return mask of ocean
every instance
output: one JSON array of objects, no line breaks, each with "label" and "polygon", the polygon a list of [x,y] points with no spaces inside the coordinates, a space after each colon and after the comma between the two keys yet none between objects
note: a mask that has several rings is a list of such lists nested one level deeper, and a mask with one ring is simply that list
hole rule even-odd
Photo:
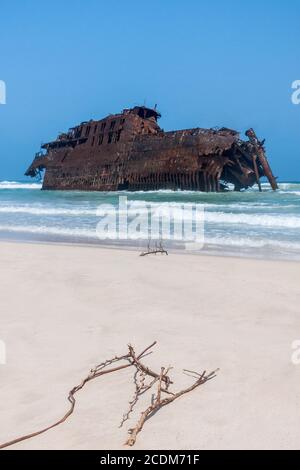
[{"label": "ocean", "polygon": [[[101,216],[99,209],[105,204],[108,211],[119,211],[119,196],[127,197],[129,208],[127,213],[131,222],[151,204],[151,209],[161,207],[172,207],[173,218],[180,217],[180,210],[183,205],[204,209],[204,245],[197,251],[211,254],[292,259],[300,260],[300,182],[279,183],[279,190],[273,193],[268,184],[263,184],[263,193],[259,192],[257,186],[243,192],[207,193],[188,191],[170,191],[166,190],[145,192],[91,192],[69,191],[41,191],[41,184],[15,181],[1,181],[0,186],[0,238],[8,240],[41,241],[108,244],[121,246],[138,245],[141,249],[147,247],[149,231],[141,229],[136,236],[129,240],[110,238],[103,240],[99,239],[96,228]],[[163,242],[166,247],[184,248],[184,243],[175,240],[171,230],[169,236],[163,235]]]}]

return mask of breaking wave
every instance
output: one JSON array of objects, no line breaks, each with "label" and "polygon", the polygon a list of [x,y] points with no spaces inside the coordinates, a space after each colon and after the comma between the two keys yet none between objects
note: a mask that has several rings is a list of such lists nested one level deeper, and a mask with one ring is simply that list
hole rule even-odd
[{"label": "breaking wave", "polygon": [[24,226],[20,225],[13,226],[9,225],[0,225],[0,231],[5,232],[9,232],[22,233],[50,235],[58,235],[75,237],[96,238],[96,229],[93,230],[89,229],[73,228],[50,226],[34,226],[28,225]]},{"label": "breaking wave", "polygon": [[67,216],[96,216],[98,210],[94,209],[75,209],[59,208],[43,207],[21,206],[0,206],[0,213],[13,214],[27,214],[40,216],[41,215],[45,215],[58,216],[62,215]]},{"label": "breaking wave", "polygon": [[223,213],[219,212],[205,212],[205,218],[204,216],[206,222],[222,224],[245,225],[266,227],[295,228],[300,228],[300,217],[294,216],[269,215],[245,214]]},{"label": "breaking wave", "polygon": [[[213,246],[217,247],[238,248],[251,248],[260,249],[265,248],[283,250],[291,250],[299,252],[300,250],[300,242],[275,240],[257,239],[249,237],[245,237],[229,236],[225,237],[221,236],[211,236],[207,235],[205,238],[205,243],[204,247]],[[33,225],[21,226],[0,225],[0,232],[40,235],[58,237],[63,237],[67,238],[71,241],[77,238],[97,241],[98,239],[96,231],[96,228],[72,228],[53,226],[35,226]],[[130,239],[132,240],[148,240],[148,232],[142,233]],[[126,239],[126,235],[121,233],[119,236],[120,241]],[[166,241],[173,240],[171,237],[164,240]]]},{"label": "breaking wave", "polygon": [[[202,209],[204,209],[204,221],[209,224],[234,225],[242,225],[271,228],[289,228],[293,229],[300,228],[300,216],[294,214],[288,215],[277,214],[255,213],[228,212],[229,207],[227,207],[227,212],[221,211],[211,210],[221,207],[215,204],[191,204],[185,204],[184,208],[196,208],[200,211],[194,214],[186,212],[184,213],[185,220],[190,219],[203,220]],[[23,205],[15,205],[13,206],[0,206],[0,214],[26,214],[36,216],[55,216],[78,217],[101,217],[101,205],[97,208],[79,208],[50,207]],[[183,214],[183,203],[155,203],[151,203],[151,210],[156,211],[162,216],[171,217],[175,220],[182,220]],[[111,208],[107,207],[104,211],[108,214],[126,214],[133,219],[137,214],[143,216],[148,213],[149,202],[143,201],[132,201],[127,210],[120,211],[111,204]],[[238,204],[235,208],[240,208],[244,206]],[[266,206],[262,208],[266,211]],[[254,207],[250,205],[249,209]]]},{"label": "breaking wave", "polygon": [[25,183],[14,181],[1,181],[0,184],[0,190],[3,189],[13,189],[11,190],[20,189],[41,189],[42,185],[42,183]]},{"label": "breaking wave", "polygon": [[[270,191],[268,184],[263,184],[263,192],[259,194],[257,186],[239,193],[230,192],[222,193],[204,193],[192,191],[174,191],[170,190],[129,192],[125,191],[117,192],[44,191],[40,192],[41,183],[36,182],[0,181],[0,236],[9,238],[78,241],[99,241],[96,232],[97,223],[104,214],[101,214],[101,205],[106,204],[107,214],[123,214],[127,212],[131,222],[136,216],[149,214],[149,205],[154,212],[157,208],[160,215],[165,216],[175,222],[182,221],[182,207],[192,207],[200,210],[193,213],[185,211],[184,221],[194,219],[204,222],[205,245],[208,250],[217,251],[222,253],[222,249],[242,255],[251,252],[272,252],[292,258],[300,256],[300,183],[280,183],[278,192]],[[127,210],[119,208],[119,196],[127,196],[129,206]],[[138,234],[135,239],[148,239],[148,232]],[[119,238],[127,238],[121,234]],[[174,238],[166,236],[166,240]]]}]

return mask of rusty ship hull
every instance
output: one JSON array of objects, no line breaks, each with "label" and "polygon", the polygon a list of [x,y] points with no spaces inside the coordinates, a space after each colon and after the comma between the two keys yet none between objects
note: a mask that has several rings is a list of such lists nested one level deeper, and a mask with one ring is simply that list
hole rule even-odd
[{"label": "rusty ship hull", "polygon": [[238,132],[227,128],[204,129],[198,128],[165,132],[157,125],[160,115],[156,109],[137,106],[131,109],[124,109],[121,114],[110,115],[101,120],[84,122],[65,133],[59,135],[56,140],[42,145],[42,150],[37,154],[26,172],[26,176],[36,177],[45,170],[42,189],[51,190],[116,191],[122,190],[135,191],[143,190],[176,189],[216,192],[226,189],[228,183],[233,184],[235,190],[247,189],[257,183],[260,189],[260,177],[267,176],[273,190],[277,189],[277,183],[266,157],[263,143],[258,140],[252,128],[245,132],[249,140],[241,140]]}]

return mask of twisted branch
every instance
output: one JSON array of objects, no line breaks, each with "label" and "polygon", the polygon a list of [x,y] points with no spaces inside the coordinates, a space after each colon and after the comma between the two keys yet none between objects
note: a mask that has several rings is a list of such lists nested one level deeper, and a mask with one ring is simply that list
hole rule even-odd
[{"label": "twisted branch", "polygon": [[140,256],[144,256],[152,254],[155,254],[159,253],[168,255],[168,251],[163,247],[163,243],[161,239],[160,242],[156,242],[154,247],[151,247],[150,242],[150,241],[148,242],[147,251],[141,253]]},{"label": "twisted branch", "polygon": [[[125,444],[125,445],[132,446],[136,443],[137,436],[141,431],[146,421],[156,412],[163,407],[171,403],[183,395],[188,393],[195,389],[209,380],[213,379],[216,375],[218,369],[205,376],[205,371],[201,374],[196,374],[199,376],[195,383],[191,385],[191,386],[176,393],[172,393],[162,388],[162,383],[164,375],[164,368],[162,368],[161,371],[156,398],[152,401],[151,405],[142,413],[135,427],[128,430],[130,435]],[[162,392],[166,393],[170,396],[161,400]]]},{"label": "twisted branch", "polygon": [[[172,367],[166,368],[162,367],[159,374],[144,365],[141,361],[146,355],[151,354],[151,349],[157,344],[154,342],[137,355],[133,347],[128,344],[128,353],[122,356],[115,356],[95,366],[81,382],[70,390],[67,398],[70,405],[66,413],[57,421],[47,427],[40,430],[17,438],[0,445],[0,449],[5,448],[34,437],[44,433],[53,428],[65,422],[73,414],[76,404],[75,395],[90,381],[107,374],[119,371],[126,368],[134,366],[135,370],[134,378],[135,390],[133,397],[129,403],[129,409],[123,416],[120,427],[129,419],[135,408],[138,402],[139,398],[157,384],[157,388],[156,395],[152,395],[151,403],[141,415],[135,427],[128,431],[130,435],[126,441],[126,445],[133,446],[146,421],[153,416],[156,411],[172,402],[183,395],[193,390],[216,376],[217,370],[207,375],[205,371],[201,375],[197,372],[186,370],[183,371],[197,379],[190,387],[175,393],[169,390],[170,387],[173,383],[168,375]],[[108,367],[125,360],[125,363],[108,368]],[[146,377],[152,378],[147,384]],[[163,399],[163,394],[167,395]]]},{"label": "twisted branch", "polygon": [[[70,403],[70,407],[68,411],[64,415],[64,416],[54,423],[40,430],[17,438],[4,443],[0,445],[0,449],[8,447],[20,442],[24,441],[42,434],[55,427],[63,423],[71,416],[74,411],[76,403],[75,396],[87,383],[96,378],[101,376],[121,370],[129,367],[133,365],[135,361],[139,361],[152,347],[156,345],[156,341],[142,351],[138,356],[133,359],[129,350],[128,354],[121,356],[116,356],[112,359],[107,360],[97,366],[93,369],[91,369],[89,375],[85,378],[84,378],[80,384],[72,388],[69,393],[67,398]],[[105,369],[109,364],[125,360],[129,363],[113,367],[115,368]]]}]

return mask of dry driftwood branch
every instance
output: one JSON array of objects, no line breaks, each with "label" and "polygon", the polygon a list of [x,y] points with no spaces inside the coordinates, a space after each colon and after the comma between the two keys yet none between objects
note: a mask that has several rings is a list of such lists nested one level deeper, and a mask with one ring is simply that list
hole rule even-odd
[{"label": "dry driftwood branch", "polygon": [[[154,378],[159,379],[160,375],[151,370],[147,367],[142,364],[139,357],[136,356],[134,349],[131,345],[127,346],[129,347],[130,357],[131,359],[138,369],[144,372],[148,375],[152,376]],[[164,375],[163,380],[166,384],[172,383],[167,375]]]},{"label": "dry driftwood branch", "polygon": [[[150,406],[142,413],[135,427],[129,430],[130,436],[125,444],[130,446],[134,445],[138,434],[142,429],[146,421],[157,411],[164,406],[172,402],[181,396],[193,390],[215,376],[216,371],[206,375],[206,371],[201,375],[195,371],[184,370],[196,377],[196,382],[188,388],[175,393],[170,391],[169,388],[173,383],[169,377],[170,367],[166,369],[162,367],[159,374],[152,370],[140,361],[153,351],[150,350],[157,344],[154,342],[137,355],[133,347],[128,344],[128,353],[122,356],[116,356],[103,362],[90,370],[89,374],[76,386],[71,389],[68,395],[68,400],[70,404],[69,408],[62,418],[47,427],[40,430],[17,438],[0,445],[0,449],[8,447],[12,445],[39,435],[65,422],[71,415],[74,411],[76,403],[75,396],[88,382],[98,377],[130,367],[135,367],[135,372],[134,377],[135,391],[133,397],[129,403],[129,409],[123,416],[120,427],[129,419],[137,404],[140,397],[157,383],[157,390],[156,395],[153,395]],[[126,363],[109,367],[123,361]],[[163,393],[168,396],[163,398]],[[150,379],[147,384],[146,379]]]},{"label": "dry driftwood branch", "polygon": [[[140,433],[146,421],[156,412],[163,407],[171,403],[181,396],[190,392],[206,382],[210,380],[216,376],[217,370],[207,375],[205,371],[201,375],[197,373],[198,377],[196,381],[191,386],[176,393],[172,393],[162,388],[162,383],[164,375],[164,368],[162,368],[158,384],[158,388],[156,397],[145,411],[141,413],[140,418],[134,428],[129,429],[129,436],[125,444],[129,446],[133,446],[136,441],[138,433]],[[166,398],[161,399],[162,392],[168,393],[170,396]]]},{"label": "dry driftwood branch", "polygon": [[[124,414],[121,422],[119,427],[122,427],[125,422],[129,419],[131,414],[134,410],[135,405],[136,405],[140,396],[141,396],[149,390],[156,383],[158,379],[156,378],[152,379],[149,384],[145,384],[145,379],[147,374],[145,372],[137,370],[134,378],[136,389],[134,395],[132,399],[129,403],[129,407],[128,411]],[[140,380],[138,383],[137,377],[138,373],[140,376]]]},{"label": "dry driftwood branch", "polygon": [[148,244],[147,251],[141,253],[140,256],[144,256],[152,254],[155,254],[159,253],[168,255],[168,251],[163,247],[163,245],[162,241],[158,242],[160,243],[156,242],[154,247],[151,248],[150,242],[148,242]]},{"label": "dry driftwood branch", "polygon": [[[137,356],[131,357],[131,353],[129,349],[128,354],[121,356],[116,356],[112,359],[107,360],[104,362],[98,365],[93,369],[91,369],[87,377],[83,379],[81,383],[71,389],[68,395],[68,400],[70,403],[70,407],[64,416],[54,423],[45,428],[35,432],[25,435],[4,443],[0,445],[0,449],[5,448],[20,442],[37,436],[44,433],[53,428],[63,423],[70,417],[74,410],[76,402],[75,398],[75,394],[79,391],[90,381],[98,377],[114,372],[124,369],[131,366],[136,363],[140,363],[140,367],[145,367],[139,362],[150,349],[156,345],[156,342],[154,342],[146,348]],[[127,363],[108,369],[104,369],[113,363],[118,362],[123,360],[127,361]]]}]

